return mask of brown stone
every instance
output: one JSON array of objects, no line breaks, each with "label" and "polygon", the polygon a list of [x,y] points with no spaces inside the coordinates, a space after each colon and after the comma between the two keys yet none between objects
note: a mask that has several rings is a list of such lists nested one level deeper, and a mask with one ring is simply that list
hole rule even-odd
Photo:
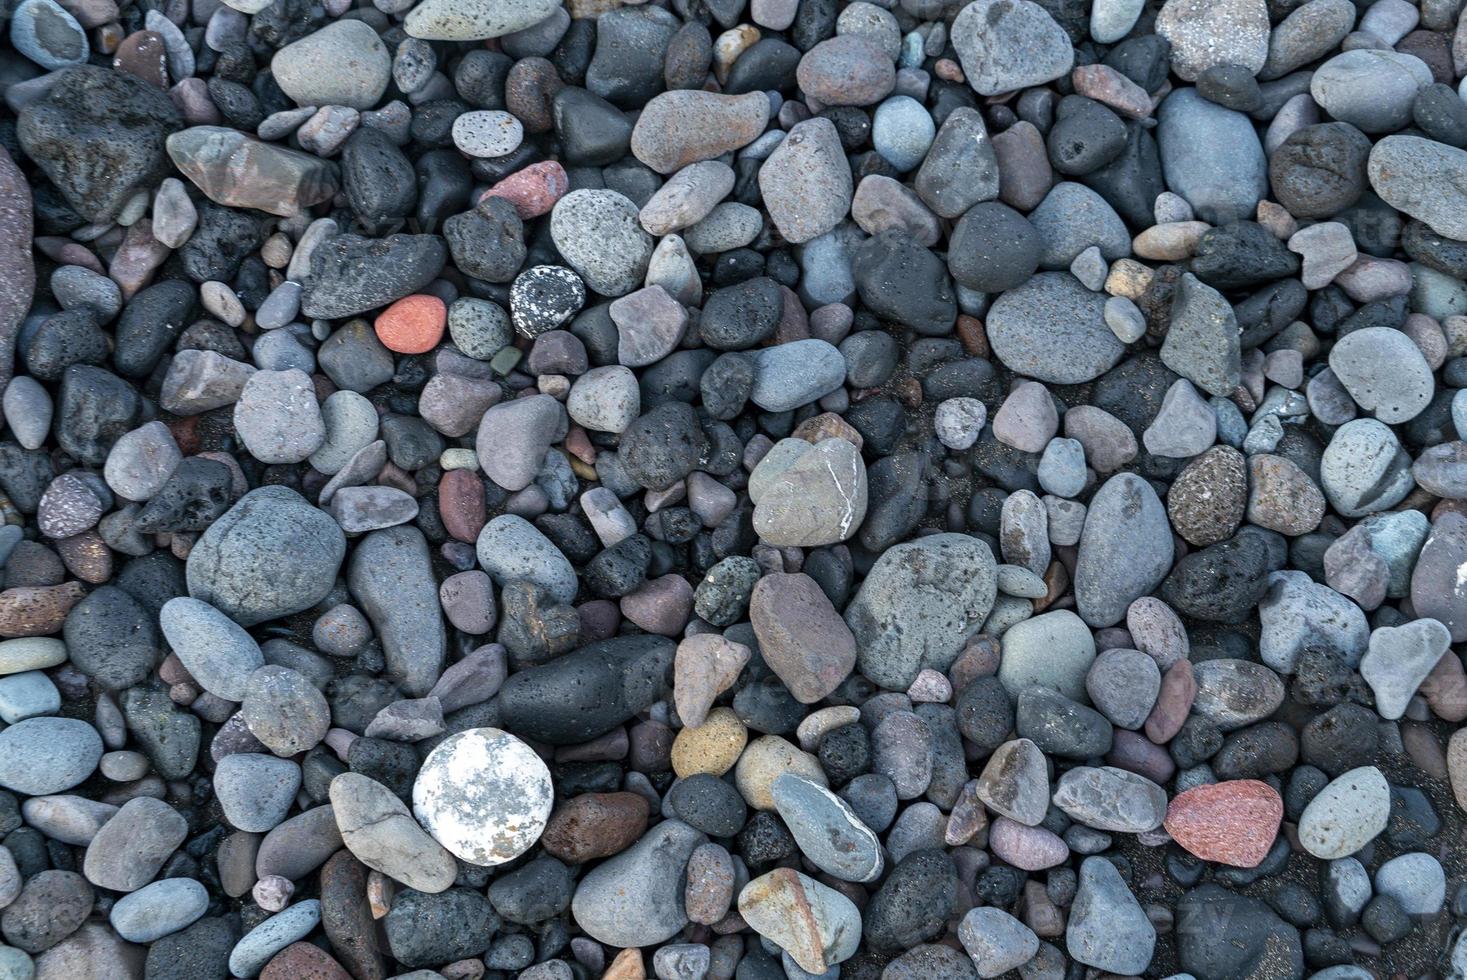
[{"label": "brown stone", "polygon": [[647,980],[643,958],[640,950],[635,948],[621,950],[602,976],[602,980]]},{"label": "brown stone", "polygon": [[334,164],[307,153],[259,140],[238,131],[215,126],[198,126],[172,134],[167,141],[167,153],[177,167],[210,199],[225,206],[254,208],[282,217],[291,217],[314,205],[330,199],[337,192],[338,180]]},{"label": "brown stone", "polygon": [[481,480],[474,471],[466,469],[446,470],[440,481],[438,491],[439,510],[445,529],[455,539],[473,544],[487,521],[484,488]]},{"label": "brown stone", "polygon": [[964,349],[969,355],[989,360],[991,352],[983,322],[967,314],[959,314],[956,320],[955,332]]},{"label": "brown stone", "polygon": [[1146,736],[1157,745],[1165,745],[1179,732],[1187,717],[1197,692],[1197,688],[1190,661],[1181,658],[1164,673],[1156,702],[1144,726]]},{"label": "brown stone", "polygon": [[1243,868],[1255,868],[1268,853],[1276,837],[1283,814],[1283,800],[1272,787],[1260,780],[1234,780],[1195,787],[1173,797],[1163,826],[1180,846],[1201,859]]},{"label": "brown stone", "polygon": [[1247,517],[1251,523],[1291,536],[1303,535],[1317,528],[1324,514],[1325,502],[1323,494],[1306,473],[1293,461],[1281,456],[1262,453],[1251,456],[1248,461],[1250,491],[1247,507]]},{"label": "brown stone", "polygon": [[[808,419],[798,425],[791,434],[792,438],[802,439],[813,445],[830,438],[840,438],[852,443],[858,450],[864,447],[864,439],[859,432],[839,415],[832,412],[826,412]],[[791,304],[787,301],[785,306],[787,310]]]},{"label": "brown stone", "polygon": [[154,31],[143,30],[134,32],[123,39],[117,48],[114,57],[114,66],[117,70],[129,73],[160,89],[167,89],[169,85],[166,47],[162,36]]},{"label": "brown stone", "polygon": [[1181,471],[1167,495],[1167,510],[1174,529],[1190,544],[1201,548],[1231,537],[1242,521],[1248,500],[1247,469],[1242,453],[1228,446],[1215,446],[1193,460]]},{"label": "brown stone", "polygon": [[1440,658],[1418,689],[1418,693],[1424,698],[1434,714],[1445,721],[1456,723],[1467,719],[1467,678],[1460,656],[1453,652]]},{"label": "brown stone", "polygon": [[856,662],[856,644],[852,632],[818,584],[808,575],[777,573],[761,578],[754,588],[750,602],[750,618],[765,661],[799,702],[807,704],[815,703],[830,694],[851,672]]},{"label": "brown stone", "polygon": [[337,958],[357,980],[382,980],[386,975],[382,955],[378,947],[376,926],[372,916],[367,893],[367,868],[344,848],[326,862],[320,877],[320,891],[322,926],[335,951]]},{"label": "brown stone", "polygon": [[1109,65],[1095,64],[1076,67],[1072,73],[1072,81],[1076,93],[1100,102],[1133,119],[1145,118],[1152,113],[1151,98],[1143,88]]},{"label": "brown stone", "polygon": [[80,534],[55,541],[54,545],[63,562],[70,573],[88,584],[97,585],[107,582],[112,576],[112,554],[98,532],[90,530]]},{"label": "brown stone", "polygon": [[0,637],[8,638],[54,634],[60,630],[70,609],[86,595],[86,588],[79,582],[66,582],[55,586],[11,588],[0,593]]},{"label": "brown stone", "polygon": [[259,975],[259,980],[352,980],[351,975],[334,959],[327,953],[309,942],[299,941],[287,947],[270,960]]},{"label": "brown stone", "polygon": [[703,723],[716,698],[732,686],[752,656],[748,646],[728,640],[718,633],[704,633],[688,637],[679,643],[674,660],[674,696],[678,714],[684,724],[696,727]]},{"label": "brown stone", "polygon": [[552,813],[540,841],[547,852],[569,863],[578,864],[619,853],[629,847],[640,838],[648,823],[649,805],[645,798],[633,792],[586,793],[569,799]]}]

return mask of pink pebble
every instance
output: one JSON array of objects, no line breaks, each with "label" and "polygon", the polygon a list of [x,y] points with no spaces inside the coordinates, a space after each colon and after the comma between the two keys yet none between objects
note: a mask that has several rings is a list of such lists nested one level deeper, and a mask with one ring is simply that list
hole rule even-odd
[{"label": "pink pebble", "polygon": [[520,218],[525,220],[547,214],[569,189],[568,177],[560,162],[546,161],[533,164],[504,178],[484,193],[481,198],[493,196],[502,197],[511,202]]}]

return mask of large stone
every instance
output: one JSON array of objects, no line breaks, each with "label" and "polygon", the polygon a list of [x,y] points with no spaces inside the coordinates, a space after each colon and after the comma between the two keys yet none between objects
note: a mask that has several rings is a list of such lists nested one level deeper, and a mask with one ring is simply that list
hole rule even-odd
[{"label": "large stone", "polygon": [[870,882],[881,876],[884,866],[882,845],[875,833],[861,821],[841,798],[826,788],[792,771],[776,776],[771,785],[771,794],[774,805],[805,856],[819,869],[845,881]]},{"label": "large stone", "polygon": [[20,324],[30,308],[35,286],[35,270],[31,247],[33,232],[33,204],[27,180],[8,152],[0,148],[0,386],[7,385],[12,375],[15,344]]},{"label": "large stone", "polygon": [[169,136],[166,151],[176,166],[210,199],[225,206],[252,208],[284,217],[298,216],[306,209],[331,198],[336,192],[338,183],[335,165],[319,157],[255,139],[237,130],[215,126],[195,126]]},{"label": "large stone", "polygon": [[1163,364],[1190,380],[1210,394],[1221,397],[1228,397],[1241,381],[1241,342],[1236,316],[1231,305],[1217,291],[1188,272],[1183,274],[1175,289],[1171,312],[1171,322],[1160,352]]},{"label": "large stone", "polygon": [[347,546],[339,524],[286,487],[268,486],[249,492],[203,533],[188,556],[186,575],[190,595],[211,605],[246,627],[307,609],[321,601],[332,589]]},{"label": "large stone", "polygon": [[1372,189],[1390,206],[1426,224],[1437,233],[1453,240],[1467,240],[1467,150],[1412,135],[1398,134],[1384,137],[1371,149],[1367,170]]},{"label": "large stone", "polygon": [[181,117],[166,93],[129,73],[89,65],[64,69],[43,97],[26,105],[20,112],[15,131],[21,147],[82,217],[90,221],[110,222],[137,191],[153,188],[169,173],[163,140],[181,127]]},{"label": "large stone", "polygon": [[777,546],[815,547],[836,544],[854,536],[865,518],[868,504],[868,479],[860,450],[844,438],[830,438],[813,445],[802,439],[782,439],[763,459],[750,477],[750,496],[755,505],[753,524],[755,531],[766,543]]},{"label": "large stone", "polygon": [[852,175],[836,128],[830,120],[816,117],[796,124],[759,169],[759,187],[771,219],[784,239],[792,244],[804,244],[834,229],[849,211],[853,193]]},{"label": "large stone", "polygon": [[850,629],[816,581],[807,575],[775,573],[763,577],[755,584],[749,604],[749,613],[762,657],[798,701],[808,705],[822,700],[840,685],[850,673],[856,662],[856,643]]},{"label": "large stone", "polygon": [[1069,38],[1045,7],[1030,0],[977,0],[963,7],[951,25],[951,37],[969,84],[981,95],[990,96],[1038,85],[1068,74],[1074,62],[1074,54]]},{"label": "large stone", "polygon": [[1155,929],[1114,864],[1105,857],[1085,858],[1080,867],[1079,884],[1070,912],[1065,935],[1066,947],[1074,960],[1112,974],[1139,975],[1146,971],[1153,954],[1156,937]]},{"label": "large stone", "polygon": [[844,616],[857,641],[859,671],[872,681],[890,690],[905,690],[924,667],[945,671],[988,617],[997,594],[997,565],[987,544],[967,535],[944,533],[893,546],[878,558]]},{"label": "large stone", "polygon": [[805,972],[819,977],[854,954],[861,938],[861,916],[855,905],[844,895],[792,869],[782,868],[750,881],[741,891],[738,898],[738,913],[755,932],[778,945]]},{"label": "large stone", "polygon": [[526,29],[546,19],[559,8],[555,0],[442,0],[424,0],[410,11],[403,26],[410,36],[431,40],[458,41],[476,41],[499,37]]},{"label": "large stone", "polygon": [[373,109],[385,90],[391,74],[391,54],[374,29],[364,20],[344,19],[334,21],[276,51],[271,60],[271,74],[282,91],[302,105],[341,105],[360,110]]},{"label": "large stone", "polygon": [[168,644],[193,679],[207,691],[224,700],[239,702],[244,700],[250,675],[265,662],[258,644],[245,630],[214,607],[197,599],[181,596],[165,602],[159,615],[159,623]]},{"label": "large stone", "polygon": [[687,863],[696,848],[707,841],[707,836],[678,820],[670,819],[656,825],[632,847],[598,865],[582,878],[573,896],[571,911],[577,924],[596,941],[615,947],[638,947],[659,945],[678,933],[689,922],[684,907],[684,882]]},{"label": "large stone", "polygon": [[352,234],[341,234],[320,243],[311,254],[310,271],[302,292],[300,312],[307,317],[329,319],[349,317],[387,305],[428,285],[442,272],[448,256],[447,247],[442,236],[426,234],[395,234],[377,240]]},{"label": "large stone", "polygon": [[1191,87],[1176,89],[1162,104],[1158,114],[1157,139],[1161,163],[1167,186],[1189,202],[1200,219],[1217,224],[1254,217],[1256,206],[1268,191],[1268,162],[1250,117],[1204,99]]},{"label": "large stone", "polygon": [[460,858],[478,866],[495,866],[515,859],[531,847],[544,831],[554,799],[549,770],[537,754],[521,740],[496,728],[476,728],[450,735],[427,756],[413,786],[413,812],[434,838]]},{"label": "large stone", "polygon": [[1167,0],[1156,18],[1155,33],[1170,43],[1172,69],[1184,80],[1193,81],[1207,69],[1220,65],[1240,66],[1255,75],[1264,65],[1268,55],[1270,34],[1269,10],[1265,0]]},{"label": "large stone", "polygon": [[1122,473],[1110,478],[1091,498],[1080,540],[1074,578],[1076,601],[1081,616],[1093,627],[1111,626],[1121,621],[1133,600],[1152,593],[1170,569],[1173,556],[1172,534],[1165,508],[1148,482],[1137,475]]},{"label": "large stone", "polygon": [[426,696],[437,681],[444,665],[447,640],[428,546],[421,531],[415,526],[398,526],[370,532],[355,548],[348,570],[348,586],[371,620],[381,645],[388,675],[408,697]]},{"label": "large stone", "polygon": [[664,696],[677,645],[664,637],[645,634],[621,636],[593,643],[577,651],[511,675],[498,694],[504,728],[526,738],[555,745],[570,745],[590,741],[622,724]]},{"label": "large stone", "polygon": [[1012,371],[1042,381],[1060,384],[1074,384],[1093,380],[1120,362],[1126,348],[1104,322],[1105,295],[1088,290],[1072,275],[1065,272],[1046,272],[1033,276],[1023,286],[1003,292],[992,304],[986,324],[988,337],[995,356]]},{"label": "large stone", "polygon": [[335,777],[330,784],[331,811],[346,847],[362,863],[420,892],[439,893],[451,887],[457,874],[457,866],[451,854],[430,837],[415,820],[405,804],[385,786],[359,773],[345,772]]},{"label": "large stone", "polygon": [[1391,812],[1391,794],[1389,786],[1380,770],[1372,766],[1365,766],[1348,771],[1330,782],[1306,806],[1298,822],[1298,837],[1301,847],[1310,854],[1323,860],[1333,860],[1354,854],[1385,830]]}]

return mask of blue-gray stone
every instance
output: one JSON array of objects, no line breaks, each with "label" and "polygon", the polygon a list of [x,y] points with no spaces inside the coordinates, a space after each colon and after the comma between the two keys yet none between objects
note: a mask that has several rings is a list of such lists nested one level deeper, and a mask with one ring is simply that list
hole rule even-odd
[{"label": "blue-gray stone", "polygon": [[1157,135],[1161,163],[1168,188],[1189,201],[1199,219],[1216,224],[1252,218],[1258,203],[1268,191],[1267,159],[1250,117],[1205,100],[1191,87],[1175,90],[1159,107]]}]

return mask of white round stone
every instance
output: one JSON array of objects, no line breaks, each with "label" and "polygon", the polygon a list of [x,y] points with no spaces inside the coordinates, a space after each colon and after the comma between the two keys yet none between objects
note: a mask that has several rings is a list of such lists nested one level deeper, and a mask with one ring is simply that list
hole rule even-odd
[{"label": "white round stone", "polygon": [[496,728],[477,728],[450,735],[430,753],[418,775],[413,788],[413,812],[434,839],[460,859],[481,866],[495,866],[512,860],[530,848],[542,834],[552,808],[553,790],[549,770],[537,754],[521,740]]},{"label": "white round stone", "polygon": [[459,150],[470,156],[482,158],[501,157],[517,149],[523,139],[523,128],[520,120],[510,113],[502,110],[486,110],[463,113],[456,118],[452,127],[452,139]]}]

